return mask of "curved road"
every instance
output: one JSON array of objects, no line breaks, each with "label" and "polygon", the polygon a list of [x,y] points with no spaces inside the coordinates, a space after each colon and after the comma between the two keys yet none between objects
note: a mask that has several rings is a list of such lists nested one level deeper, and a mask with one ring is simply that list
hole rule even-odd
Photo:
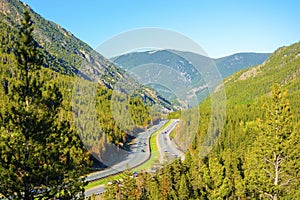
[{"label": "curved road", "polygon": [[100,179],[111,175],[116,174],[129,168],[130,169],[140,165],[141,164],[149,159],[150,155],[150,153],[149,140],[151,135],[160,128],[168,121],[165,120],[163,121],[162,121],[158,124],[153,126],[149,129],[144,132],[139,133],[135,140],[134,139],[135,143],[131,146],[131,151],[128,152],[128,155],[125,160],[115,165],[114,165],[107,169],[89,174],[86,178],[86,181],[92,181]]},{"label": "curved road", "polygon": [[[120,172],[126,170],[129,166],[129,168],[133,168],[138,166],[149,159],[150,155],[150,146],[149,142],[150,140],[150,136],[156,131],[162,127],[168,120],[164,120],[157,125],[153,126],[145,132],[139,133],[137,138],[135,139],[135,143],[131,146],[131,150],[125,160],[115,165],[108,169],[98,172],[93,173],[88,175],[86,179],[87,181],[91,181],[103,178]],[[160,155],[160,162],[166,161],[171,158],[167,155],[171,155],[174,157],[178,157],[180,156],[183,160],[183,153],[177,149],[173,142],[170,140],[169,135],[175,127],[180,120],[172,120],[170,124],[158,134],[157,133],[156,141]],[[85,195],[86,197],[90,196],[94,193],[95,194],[102,194],[105,190],[105,185],[101,185],[90,189],[86,190]]]}]

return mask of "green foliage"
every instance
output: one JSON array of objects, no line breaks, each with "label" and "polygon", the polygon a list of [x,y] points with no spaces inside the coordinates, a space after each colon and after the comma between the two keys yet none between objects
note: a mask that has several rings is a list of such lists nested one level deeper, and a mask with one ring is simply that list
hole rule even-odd
[{"label": "green foliage", "polygon": [[[25,12],[24,19],[20,30],[18,43],[16,43],[15,49],[16,63],[17,67],[10,66],[10,76],[5,81],[4,96],[1,103],[0,131],[1,129],[0,144],[1,155],[0,158],[0,194],[8,198],[24,199],[45,198],[82,198],[85,184],[82,177],[87,171],[88,158],[82,148],[82,144],[74,131],[70,127],[70,123],[60,118],[63,100],[62,95],[57,85],[46,82],[41,71],[42,56],[35,41],[32,36],[33,29],[29,12]],[[6,66],[3,66],[2,75],[7,75]]]},{"label": "green foliage", "polygon": [[[170,68],[173,73],[179,72],[184,78],[189,86],[189,90],[197,90],[196,94],[199,102],[203,101],[209,94],[208,89],[201,89],[199,92],[199,86],[205,87],[206,84],[203,78],[205,73],[209,73],[212,68],[216,68],[220,73],[221,77],[225,78],[234,73],[240,70],[263,63],[268,58],[270,54],[266,53],[241,53],[217,59],[209,58],[205,56],[189,52],[184,52],[176,50],[156,50],[158,51],[135,52],[118,56],[111,59],[121,67],[127,70],[139,73],[145,65],[154,65],[151,67],[164,66],[156,70],[149,71],[150,75],[153,72],[153,76],[157,76],[157,70],[159,70],[167,75]],[[175,82],[182,83],[183,80],[174,80],[175,76],[165,76],[160,82],[161,85],[155,84],[150,84],[149,86],[157,91],[164,98],[171,102],[176,109],[182,107],[181,100],[171,90]],[[183,85],[178,85],[177,90]],[[181,93],[178,90],[177,93]]]},{"label": "green foliage", "polygon": [[[4,8],[11,11],[11,16],[0,13],[1,44],[0,59],[1,84],[0,91],[0,124],[1,138],[0,192],[5,196],[13,195],[21,197],[26,193],[17,192],[27,188],[27,196],[39,198],[38,194],[28,193],[29,189],[50,189],[48,196],[53,197],[57,190],[56,198],[70,198],[82,188],[82,183],[78,176],[85,171],[86,157],[78,138],[74,131],[73,113],[70,108],[74,78],[57,73],[57,71],[70,75],[74,74],[83,60],[93,65],[99,57],[101,65],[96,68],[84,68],[82,74],[97,71],[103,78],[102,87],[98,88],[95,101],[97,105],[95,118],[102,126],[106,137],[100,137],[99,143],[90,143],[94,153],[102,153],[109,152],[108,143],[123,144],[129,139],[127,133],[145,126],[150,119],[148,105],[155,103],[155,93],[147,88],[141,88],[135,95],[128,97],[122,95],[118,98],[130,103],[128,110],[131,116],[124,123],[129,125],[127,130],[120,129],[110,111],[112,90],[108,90],[123,76],[123,72],[97,54],[93,54],[91,49],[56,24],[46,21],[35,13],[33,15],[36,29],[33,33],[35,41],[30,37],[22,37],[18,49],[15,44],[19,37],[17,33],[17,21],[24,6],[17,1],[12,0],[3,3]],[[192,115],[187,119],[199,118],[199,125],[195,139],[190,148],[191,156],[187,155],[183,164],[179,159],[154,174],[139,174],[139,178],[131,178],[128,173],[119,184],[109,186],[106,193],[108,199],[120,199],[122,195],[134,199],[174,199],[178,198],[203,199],[250,199],[267,198],[297,199],[299,195],[299,166],[300,98],[299,64],[300,60],[300,42],[289,47],[280,48],[262,65],[238,72],[225,80],[227,100],[227,109],[225,125],[213,150],[204,158],[200,159],[201,152],[207,152],[203,143],[211,121],[210,98],[206,99],[199,107],[201,112],[200,117]],[[175,130],[174,137],[184,143],[184,137],[179,133],[190,133],[196,126],[189,126],[189,119]],[[270,162],[277,163],[281,173],[275,185],[276,170]],[[83,135],[87,140],[94,141],[100,136],[96,130],[94,135]],[[270,87],[276,83],[280,84],[280,89],[277,85],[270,95]],[[130,86],[136,85],[131,80],[127,79]],[[42,65],[36,65],[41,62],[39,58],[43,58]],[[86,128],[93,130],[87,123]],[[124,182],[126,190],[122,189]],[[30,33],[30,28],[25,30]],[[28,49],[26,44],[32,47]],[[288,88],[289,93],[284,92]],[[46,69],[41,66],[53,69]]]},{"label": "green foliage", "polygon": [[247,181],[249,185],[250,192],[263,195],[267,198],[274,199],[278,199],[288,196],[290,191],[297,185],[299,186],[299,163],[295,162],[297,159],[296,152],[299,152],[299,147],[292,145],[298,143],[293,132],[292,119],[292,114],[289,105],[289,101],[286,99],[287,91],[282,91],[279,85],[274,85],[270,100],[266,101],[266,121],[259,120],[257,123],[258,125],[258,135],[246,158],[246,171]]},{"label": "green foliage", "polygon": [[187,179],[185,174],[183,174],[182,173],[181,178],[179,183],[178,196],[180,200],[189,199],[190,193],[189,195],[190,191]]},{"label": "green foliage", "polygon": [[[300,112],[300,86],[299,72],[300,52],[300,42],[289,47],[280,48],[263,64],[256,67],[241,71],[226,79],[225,83],[227,98],[227,109],[224,127],[214,147],[206,157],[200,159],[201,153],[205,151],[203,141],[208,131],[211,120],[210,97],[199,105],[200,114],[198,132],[189,149],[191,155],[187,154],[185,161],[181,162],[177,160],[154,174],[152,179],[148,179],[150,187],[145,187],[143,199],[161,199],[165,197],[172,199],[188,198],[193,199],[299,199],[299,167]],[[184,137],[176,135],[189,131],[181,126],[190,122],[188,121],[180,122],[174,133],[176,137],[184,139]],[[277,164],[278,179],[275,185]],[[169,116],[177,116],[179,112]],[[140,176],[149,176],[147,173]]]},{"label": "green foliage", "polygon": [[[53,85],[55,85],[60,88],[61,95],[61,107],[59,113],[59,119],[63,119],[70,122],[70,129],[75,130],[91,153],[100,160],[111,157],[110,152],[111,148],[116,144],[122,148],[127,148],[126,143],[130,141],[133,137],[129,136],[135,134],[135,132],[144,128],[153,121],[160,118],[160,114],[152,114],[150,119],[149,106],[150,97],[142,94],[146,92],[142,90],[135,92],[131,98],[127,98],[124,93],[119,95],[129,100],[125,102],[129,105],[130,116],[123,122],[128,124],[127,129],[120,128],[113,115],[111,108],[112,103],[111,98],[113,90],[108,88],[102,84],[96,84],[80,78],[67,75],[62,71],[53,69],[60,63],[48,61],[48,56],[53,55],[46,52],[36,40],[32,40],[36,48],[39,52],[40,64],[36,66],[40,69],[37,74],[33,74],[45,85],[39,89],[44,95],[50,98],[55,98],[50,91]],[[15,58],[14,51],[16,48],[16,42],[19,37],[16,33],[19,28],[7,25],[5,20],[0,22],[0,37],[1,41],[0,56],[1,60],[0,67],[1,93],[0,104],[9,107],[11,103],[7,94],[9,90],[13,85],[12,83],[19,84],[10,78],[18,75],[16,68],[17,59]],[[88,121],[85,123],[81,123],[82,127],[77,126],[78,121],[74,121],[73,110],[82,110],[87,109],[86,106],[81,104],[82,100],[74,98],[72,92],[76,84],[73,83],[80,81],[82,89],[86,89],[95,88],[95,99],[94,99],[96,107],[92,107],[88,108],[92,111],[96,111],[94,118],[96,125],[87,120],[90,116],[81,116],[81,121]],[[32,32],[32,39],[36,39],[36,33],[39,32],[38,27],[40,22],[35,22],[32,27],[38,28]],[[12,5],[8,4],[3,6],[17,6],[21,11],[23,6],[17,3]],[[116,157],[121,159],[124,155],[117,152]],[[5,107],[1,106],[1,113],[5,114]],[[35,21],[41,18],[33,13]],[[106,70],[107,77],[117,73],[109,73]],[[72,100],[77,101],[76,105],[73,104],[71,109]],[[11,19],[12,26],[15,22]],[[95,129],[100,126],[102,129]],[[45,68],[51,68],[51,70]],[[55,71],[61,72],[56,73]]]},{"label": "green foliage", "polygon": [[[20,26],[19,23],[25,10],[28,10],[34,22],[35,31],[33,31],[33,37],[38,44],[38,46],[43,58],[42,66],[65,75],[76,77],[80,77],[90,81],[98,79],[96,80],[102,85],[110,89],[114,89],[115,84],[124,81],[124,82],[128,88],[139,88],[137,92],[143,101],[148,105],[156,104],[171,109],[171,105],[161,99],[158,98],[156,92],[145,87],[140,86],[121,69],[117,67],[112,63],[97,52],[92,48],[56,23],[48,21],[34,11],[24,3],[17,0],[2,0],[1,9],[7,11],[0,14],[0,31],[1,39],[6,41],[0,45],[5,44],[5,49],[9,50],[13,49],[13,45],[16,41],[18,36],[14,34],[19,31]],[[8,39],[11,41],[7,44]]]}]

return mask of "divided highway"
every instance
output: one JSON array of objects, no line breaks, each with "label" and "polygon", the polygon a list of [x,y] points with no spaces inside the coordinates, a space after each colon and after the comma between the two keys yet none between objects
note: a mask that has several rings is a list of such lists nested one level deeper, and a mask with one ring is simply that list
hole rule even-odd
[{"label": "divided highway", "polygon": [[179,121],[178,119],[172,119],[170,124],[169,125],[169,126],[162,130],[160,134],[157,135],[156,142],[160,155],[160,163],[164,163],[169,161],[175,158],[180,157],[181,157],[182,161],[184,159],[184,155],[182,151],[181,152],[170,138],[170,134],[174,128],[175,128]]},{"label": "divided highway", "polygon": [[[149,145],[151,135],[159,129],[164,126],[167,120],[163,120],[157,125],[153,126],[145,132],[139,133],[137,138],[135,139],[135,143],[131,146],[131,150],[125,160],[115,165],[108,169],[90,174],[87,176],[86,180],[89,181],[97,180],[115,174],[119,173],[125,170],[129,167],[130,168],[134,168],[142,164],[148,160],[151,156],[150,147],[150,143]],[[166,161],[170,158],[169,155],[176,157],[181,157],[183,160],[183,152],[177,149],[174,143],[170,140],[169,135],[176,126],[179,120],[171,120],[171,123],[159,133],[157,134],[156,141],[157,146],[160,153],[160,162],[162,163]],[[105,191],[105,186],[102,185],[86,190],[85,195],[90,197],[93,193],[95,194],[99,194]]]},{"label": "divided highway", "polygon": [[162,121],[158,124],[153,126],[149,129],[144,132],[139,133],[135,141],[134,145],[131,146],[131,151],[128,152],[128,156],[125,159],[125,160],[107,169],[97,172],[92,173],[87,176],[86,181],[90,182],[91,181],[97,180],[111,175],[116,174],[127,169],[129,167],[130,169],[138,166],[146,161],[150,158],[150,147],[149,140],[151,135],[156,131],[162,127],[167,121],[165,120],[163,121]]}]

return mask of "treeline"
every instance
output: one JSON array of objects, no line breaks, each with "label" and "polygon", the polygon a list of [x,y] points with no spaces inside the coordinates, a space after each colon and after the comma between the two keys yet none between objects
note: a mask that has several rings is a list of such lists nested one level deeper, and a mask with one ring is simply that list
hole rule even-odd
[{"label": "treeline", "polygon": [[[119,92],[114,92],[100,84],[91,82],[48,66],[55,66],[55,63],[48,62],[46,53],[33,37],[33,22],[28,11],[25,14],[20,29],[12,27],[0,22],[0,38],[1,42],[0,51],[0,162],[0,197],[23,199],[45,198],[72,199],[82,198],[84,190],[84,176],[89,170],[91,166],[91,154],[100,159],[111,156],[109,146],[116,146],[120,148],[126,148],[126,143],[133,139],[136,131],[144,128],[152,122],[149,107],[140,96],[133,95],[129,96]],[[90,108],[95,115],[87,113],[87,118],[79,118],[76,122],[76,111],[87,108],[83,100],[74,96],[74,88],[77,82],[84,83],[83,86],[90,86],[96,89],[94,94],[91,98],[94,103]],[[129,117],[124,122],[127,126],[123,127],[117,123],[117,118],[124,109],[128,112]],[[117,98],[121,106],[114,109],[116,113],[112,112],[113,98]],[[80,120],[94,117],[94,122],[102,129],[96,130],[94,124],[89,124],[90,121],[80,121]],[[116,160],[123,155],[119,154]]]},{"label": "treeline", "polygon": [[[56,85],[59,87],[63,97],[62,108],[60,117],[70,122],[73,129],[78,128],[78,127],[74,125],[74,117],[73,113],[76,106],[80,106],[81,102],[75,102],[73,91],[75,83],[79,81],[84,85],[88,85],[89,88],[96,88],[93,100],[96,102],[91,109],[96,113],[97,125],[101,127],[101,132],[93,130],[94,127],[87,124],[82,128],[85,130],[77,130],[82,139],[86,139],[93,142],[88,148],[96,155],[100,158],[102,153],[105,153],[105,148],[102,146],[111,143],[118,145],[125,146],[125,143],[132,139],[136,131],[141,130],[150,124],[152,120],[150,117],[150,108],[141,97],[134,94],[129,97],[121,93],[114,93],[114,97],[119,99],[116,103],[125,107],[116,108],[115,112],[128,111],[129,116],[123,118],[122,124],[118,124],[115,118],[119,116],[120,113],[114,113],[112,109],[112,103],[111,99],[113,94],[113,90],[99,84],[93,83],[78,77],[63,73],[65,68],[57,69],[61,65],[54,61],[56,60],[51,61],[48,59],[48,55],[37,42],[37,49],[39,50],[41,61],[40,65],[45,67],[40,68],[40,79],[44,80],[49,85]],[[1,49],[0,53],[1,63],[1,95],[1,105],[6,105],[1,107],[9,106],[10,102],[4,94],[9,93],[11,84],[15,79],[17,61],[14,52],[16,48],[15,45],[18,39],[17,29],[9,26],[1,22],[0,27]],[[160,116],[156,114],[156,119]]]},{"label": "treeline", "polygon": [[[299,171],[300,163],[298,159],[300,148],[298,144],[300,140],[299,127],[293,122],[289,102],[286,98],[287,93],[281,90],[279,86],[275,84],[271,97],[260,102],[263,106],[261,118],[245,123],[238,119],[233,117],[231,121],[227,120],[225,132],[233,134],[222,135],[213,151],[202,159],[201,156],[201,144],[196,145],[192,145],[183,163],[178,159],[172,164],[166,166],[153,175],[148,173],[140,174],[138,178],[133,178],[129,173],[119,182],[114,185],[109,185],[107,190],[103,196],[107,199],[216,199],[297,199],[299,196]],[[246,109],[239,108],[239,112],[250,110],[249,106],[245,106]],[[231,123],[237,123],[234,127]],[[233,135],[236,130],[238,134]],[[257,106],[255,109],[261,110]]]},{"label": "treeline", "polygon": [[88,172],[89,158],[78,136],[67,120],[67,111],[62,98],[63,96],[57,84],[53,82],[46,75],[49,69],[41,70],[44,61],[44,57],[32,35],[33,30],[31,18],[28,12],[25,13],[20,29],[16,34],[15,40],[11,40],[10,33],[10,28],[3,26],[1,28],[7,28],[1,38],[4,42],[1,48],[1,65],[0,72],[1,76],[0,125],[0,195],[8,199],[19,199],[52,198],[78,199],[82,198],[85,184],[83,175]]},{"label": "treeline", "polygon": [[91,151],[92,155],[105,165],[111,165],[116,163],[123,159],[127,155],[127,151],[120,151],[121,149],[128,150],[130,141],[135,138],[137,133],[143,130],[153,123],[150,113],[150,107],[143,102],[140,98],[133,96],[129,96],[93,83],[81,80],[80,83],[75,85],[74,87],[79,90],[78,94],[73,94],[73,101],[74,125],[81,139],[87,148]]},{"label": "treeline", "polygon": [[[299,121],[300,117],[300,87],[299,71],[300,55],[300,43],[287,47],[280,48],[266,62],[259,66],[238,72],[224,81],[227,97],[227,106],[225,124],[212,150],[206,156],[206,147],[203,143],[211,123],[211,108],[210,98],[206,99],[200,106],[200,114],[198,131],[186,155],[186,159],[182,163],[178,160],[153,174],[143,173],[136,178],[130,178],[130,174],[118,183],[113,185],[109,185],[104,195],[104,199],[218,199],[299,199],[300,171],[299,153],[300,149],[300,125]],[[171,114],[178,117],[181,113]],[[178,127],[176,134],[181,134]]]}]

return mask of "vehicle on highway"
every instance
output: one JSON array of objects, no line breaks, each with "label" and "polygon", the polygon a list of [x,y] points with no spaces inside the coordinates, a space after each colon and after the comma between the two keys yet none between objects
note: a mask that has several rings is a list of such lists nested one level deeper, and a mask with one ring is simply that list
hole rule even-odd
[{"label": "vehicle on highway", "polygon": [[138,172],[134,171],[136,172],[133,172],[133,177],[137,177],[138,176]]}]

